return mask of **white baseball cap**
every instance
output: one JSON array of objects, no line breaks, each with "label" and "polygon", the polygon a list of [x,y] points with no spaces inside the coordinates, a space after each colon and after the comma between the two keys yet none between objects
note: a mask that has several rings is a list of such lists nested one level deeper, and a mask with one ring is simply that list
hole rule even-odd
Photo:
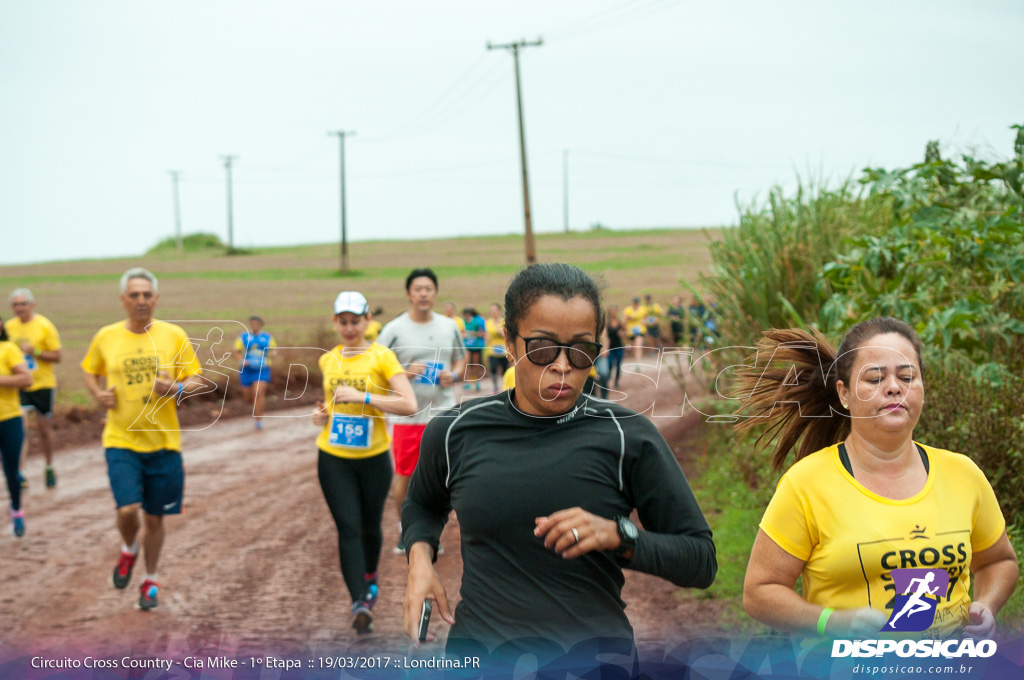
[{"label": "white baseball cap", "polygon": [[368,311],[368,304],[366,299],[361,293],[354,291],[345,291],[338,294],[334,303],[334,315],[349,312],[358,315],[365,315]]}]

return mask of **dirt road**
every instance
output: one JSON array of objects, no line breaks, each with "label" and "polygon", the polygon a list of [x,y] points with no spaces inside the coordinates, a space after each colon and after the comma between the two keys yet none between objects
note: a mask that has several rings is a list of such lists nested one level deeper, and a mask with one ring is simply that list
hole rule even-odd
[{"label": "dirt road", "polygon": [[[315,431],[303,409],[274,412],[263,432],[255,432],[248,417],[222,421],[207,430],[184,433],[183,447],[187,473],[184,516],[167,518],[168,535],[160,567],[160,607],[146,614],[133,609],[142,568],[137,568],[130,588],[115,591],[109,578],[120,547],[114,524],[114,509],[100,443],[58,453],[59,487],[43,489],[40,457],[31,456],[25,471],[33,483],[25,499],[28,533],[18,541],[5,531],[0,540],[0,637],[7,652],[61,654],[87,653],[184,655],[194,653],[291,655],[327,650],[401,650],[408,647],[399,627],[406,574],[405,557],[390,552],[397,539],[397,515],[390,500],[385,514],[380,599],[375,610],[375,634],[357,638],[350,627],[349,600],[338,568],[336,534],[317,481]],[[653,577],[628,571],[624,599],[639,642],[652,645],[716,629],[718,605]],[[629,394],[627,405],[649,404],[656,393],[660,410],[682,403],[677,386],[666,376],[657,390],[648,379],[626,375],[621,385]],[[451,596],[457,597],[461,572],[458,524],[453,518],[442,539],[446,550],[437,566]],[[664,418],[662,425],[683,464],[699,444],[699,419]],[[442,641],[448,629],[436,616],[434,628]]]}]

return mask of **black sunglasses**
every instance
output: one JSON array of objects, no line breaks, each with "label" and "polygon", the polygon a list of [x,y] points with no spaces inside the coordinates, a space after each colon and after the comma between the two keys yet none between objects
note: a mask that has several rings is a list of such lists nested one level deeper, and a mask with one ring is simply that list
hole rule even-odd
[{"label": "black sunglasses", "polygon": [[557,360],[563,348],[566,350],[569,364],[578,369],[589,370],[595,363],[602,349],[602,344],[588,341],[579,341],[562,344],[557,341],[547,337],[528,337],[518,336],[524,340],[526,351],[526,356],[533,365],[544,366],[552,364]]}]

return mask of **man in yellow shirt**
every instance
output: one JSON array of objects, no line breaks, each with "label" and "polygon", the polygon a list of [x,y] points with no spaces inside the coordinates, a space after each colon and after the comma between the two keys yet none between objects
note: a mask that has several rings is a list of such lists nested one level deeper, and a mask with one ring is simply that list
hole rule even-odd
[{"label": "man in yellow shirt", "polygon": [[[45,482],[48,489],[56,486],[56,477],[53,465],[53,438],[51,422],[55,403],[56,380],[52,365],[61,361],[61,345],[59,335],[53,323],[43,315],[35,313],[35,301],[32,292],[26,288],[19,288],[11,292],[9,300],[15,316],[6,323],[8,335],[24,354],[25,362],[33,376],[33,385],[20,391],[20,396],[25,430],[27,434],[30,414],[35,411],[35,421],[46,463]],[[21,457],[22,465],[27,457],[29,437],[25,436]],[[19,471],[22,486],[26,485],[23,477]]]},{"label": "man in yellow shirt", "polygon": [[178,326],[152,318],[159,299],[157,278],[145,268],[129,269],[120,279],[121,301],[128,319],[104,327],[94,336],[82,365],[86,386],[99,404],[107,409],[103,440],[111,485],[117,508],[117,525],[123,541],[121,557],[112,575],[115,588],[127,588],[139,548],[137,537],[142,523],[145,527],[143,542],[146,573],[140,588],[139,608],[145,610],[157,607],[157,565],[164,538],[163,515],[181,513],[184,482],[177,402],[201,384],[199,363],[186,333]]}]

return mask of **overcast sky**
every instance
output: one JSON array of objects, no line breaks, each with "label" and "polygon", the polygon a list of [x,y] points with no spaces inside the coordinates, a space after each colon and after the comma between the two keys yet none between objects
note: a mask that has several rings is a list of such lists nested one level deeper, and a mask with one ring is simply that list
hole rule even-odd
[{"label": "overcast sky", "polygon": [[506,50],[487,51],[486,43],[543,37],[544,46],[525,49],[521,62],[534,226],[540,232],[563,227],[563,150],[569,150],[569,226],[582,230],[598,222],[614,228],[723,225],[736,221],[735,196],[748,201],[776,183],[792,185],[797,172],[838,180],[866,166],[905,166],[921,160],[926,141],[939,138],[949,154],[975,149],[986,157],[1010,155],[1013,124],[1024,122],[1024,4],[1018,0],[954,2],[703,0],[471,1],[45,0],[0,0],[0,227],[4,234],[0,264],[141,253],[174,230],[171,170],[181,170],[182,229],[227,235],[223,154],[234,154],[235,242],[239,247],[336,241],[339,230],[338,141],[328,130],[356,131],[346,142],[349,237],[356,239],[519,233],[523,221],[512,57]]}]

